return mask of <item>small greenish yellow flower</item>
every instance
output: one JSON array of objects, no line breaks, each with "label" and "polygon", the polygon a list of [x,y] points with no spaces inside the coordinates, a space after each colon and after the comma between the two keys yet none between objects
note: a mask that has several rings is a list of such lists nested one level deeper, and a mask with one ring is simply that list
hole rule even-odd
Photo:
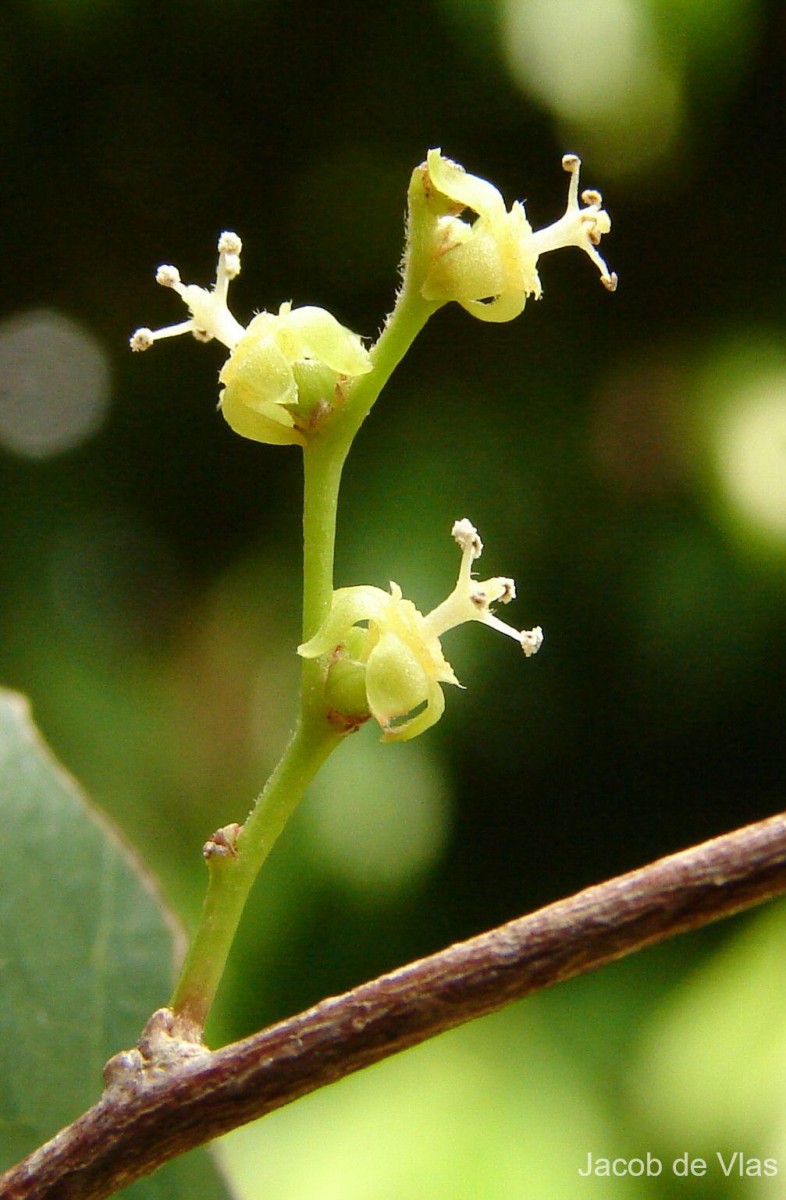
[{"label": "small greenish yellow flower", "polygon": [[327,310],[312,306],[293,308],[290,302],[281,305],[277,314],[262,312],[255,315],[246,329],[231,314],[227,304],[229,282],[240,272],[241,241],[235,233],[225,232],[219,237],[216,282],[212,290],[182,283],[177,268],[168,264],[158,268],[156,282],[177,292],[192,314],[187,321],[155,331],[139,328],[130,339],[131,350],[143,351],[159,340],[189,332],[200,341],[219,340],[231,351],[218,377],[223,386],[218,403],[227,422],[240,436],[272,444],[304,444],[311,415],[318,405],[332,405],[336,392],[347,379],[367,373],[371,368],[371,360],[359,337],[341,325]]},{"label": "small greenish yellow flower", "polygon": [[528,657],[538,651],[544,637],[539,627],[521,632],[501,621],[490,609],[495,602],[506,603],[515,598],[514,580],[498,577],[479,582],[472,577],[472,563],[481,555],[483,546],[474,526],[466,519],[454,523],[451,533],[463,553],[458,580],[449,597],[424,617],[393,582],[389,592],[369,585],[336,590],[329,615],[316,635],[297,649],[305,659],[329,655],[325,690],[334,715],[353,728],[372,715],[383,729],[383,741],[408,740],[435,724],[444,712],[443,683],[460,684],[443,654],[440,639],[445,632],[468,621],[479,621],[517,640]]},{"label": "small greenish yellow flower", "polygon": [[[601,236],[610,231],[611,223],[599,192],[584,191],[578,204],[580,161],[576,155],[565,155],[561,163],[570,176],[566,213],[555,223],[534,233],[518,200],[507,210],[500,192],[489,182],[471,174],[435,149],[428,152],[423,184],[435,214],[430,263],[422,289],[424,299],[444,303],[455,300],[476,317],[486,321],[505,322],[520,314],[529,296],[540,297],[542,289],[536,265],[541,254],[565,246],[579,246],[598,267],[603,284],[610,292],[616,289],[618,276],[610,271],[597,249]],[[470,221],[458,215],[466,211],[475,216]]]}]

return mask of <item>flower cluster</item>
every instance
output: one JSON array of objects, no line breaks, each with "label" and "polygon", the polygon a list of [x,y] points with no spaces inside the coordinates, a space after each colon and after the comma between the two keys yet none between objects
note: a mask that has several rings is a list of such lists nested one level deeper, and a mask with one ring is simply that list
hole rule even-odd
[{"label": "flower cluster", "polygon": [[[580,159],[570,153],[561,161],[570,178],[565,213],[551,226],[534,232],[519,201],[508,209],[498,189],[433,149],[412,177],[409,194],[408,244],[401,301],[381,336],[390,335],[397,317],[405,323],[393,340],[394,348],[408,343],[420,322],[441,305],[455,300],[480,320],[505,323],[521,313],[529,297],[542,295],[537,263],[543,253],[566,246],[580,247],[595,264],[606,289],[614,291],[618,282],[597,249],[612,224],[597,191],[579,191]],[[445,632],[470,620],[479,621],[517,639],[528,657],[538,650],[543,639],[540,627],[520,632],[498,619],[491,607],[515,596],[513,580],[497,577],[477,583],[471,567],[483,550],[480,540],[469,520],[456,521],[452,533],[463,554],[457,584],[446,600],[424,617],[393,582],[389,592],[367,585],[334,591],[331,610],[319,631],[298,649],[305,659],[325,659],[325,694],[332,718],[349,730],[373,716],[382,728],[384,740],[408,740],[437,722],[444,709],[443,683],[459,684],[439,642]],[[160,266],[156,281],[178,293],[189,310],[189,320],[159,330],[139,329],[130,340],[132,350],[147,350],[155,341],[189,332],[200,340],[218,339],[230,354],[220,373],[220,410],[236,433],[260,442],[305,445],[347,393],[351,381],[372,371],[371,357],[359,338],[322,308],[282,304],[277,313],[259,312],[244,329],[228,308],[228,285],[240,270],[241,241],[235,233],[224,232],[219,239],[216,281],[212,289],[183,284],[175,266]],[[376,395],[401,352],[397,349],[374,356],[381,379],[365,390]]]},{"label": "flower cluster", "polygon": [[321,629],[297,650],[305,659],[328,655],[326,693],[334,715],[353,728],[372,715],[383,729],[383,740],[409,740],[437,722],[444,711],[443,683],[459,684],[441,649],[440,638],[446,631],[469,621],[479,621],[517,640],[528,657],[537,652],[544,638],[540,627],[521,632],[501,621],[490,609],[495,602],[506,603],[515,598],[514,580],[500,577],[478,582],[472,576],[472,563],[481,556],[483,546],[474,526],[467,519],[455,522],[451,533],[463,553],[457,583],[448,598],[424,617],[393,582],[388,593],[374,586],[348,587],[335,591],[331,610]]},{"label": "flower cluster", "polygon": [[[429,151],[424,169],[423,186],[434,213],[430,265],[421,289],[424,299],[441,303],[456,301],[473,315],[485,321],[507,322],[521,313],[529,296],[541,297],[541,285],[537,270],[538,256],[548,251],[566,246],[579,246],[598,267],[603,285],[612,292],[617,286],[617,275],[609,271],[597,248],[602,236],[612,228],[609,216],[603,208],[600,192],[585,190],[581,197],[584,207],[579,206],[580,159],[575,155],[565,155],[561,163],[570,176],[566,213],[555,223],[534,233],[520,202],[514,202],[509,211],[499,191],[489,182],[470,174],[436,150]],[[470,222],[460,215],[468,210],[475,217]]]},{"label": "flower cluster", "polygon": [[159,340],[189,332],[200,341],[220,340],[231,352],[218,377],[223,386],[218,403],[227,422],[240,435],[257,441],[275,444],[304,444],[310,416],[318,404],[332,403],[337,388],[347,379],[367,373],[371,368],[371,360],[359,337],[341,325],[327,310],[312,306],[293,308],[289,302],[281,305],[278,314],[259,312],[245,329],[228,310],[228,284],[240,271],[241,242],[235,233],[225,232],[219,237],[216,282],[212,290],[182,283],[178,269],[170,265],[158,267],[156,282],[177,292],[192,314],[187,321],[155,331],[139,328],[130,339],[131,350],[143,351]]},{"label": "flower cluster", "polygon": [[[245,329],[228,309],[228,283],[240,273],[241,240],[235,233],[225,232],[219,237],[216,282],[212,289],[183,283],[176,266],[159,266],[156,282],[178,293],[191,313],[188,320],[154,331],[142,327],[129,339],[133,351],[147,350],[155,341],[189,332],[201,341],[216,339],[228,347],[230,354],[219,376],[222,387],[218,405],[230,426],[243,437],[274,444],[304,444],[322,416],[342,399],[347,382],[372,370],[371,357],[358,336],[341,325],[327,310],[312,306],[294,308],[291,303],[281,304],[278,313],[260,312]],[[435,307],[454,300],[483,321],[508,322],[522,311],[528,297],[542,294],[537,265],[541,253],[573,244],[586,252],[598,268],[603,284],[612,291],[618,282],[596,247],[612,225],[598,192],[585,190],[579,198],[580,159],[566,154],[562,163],[570,178],[566,211],[556,223],[534,233],[520,201],[508,208],[496,187],[449,160],[437,148],[428,152],[426,163],[414,173],[410,197],[420,195],[423,224],[416,232],[414,219],[410,223],[410,238],[421,245],[420,295]]]}]

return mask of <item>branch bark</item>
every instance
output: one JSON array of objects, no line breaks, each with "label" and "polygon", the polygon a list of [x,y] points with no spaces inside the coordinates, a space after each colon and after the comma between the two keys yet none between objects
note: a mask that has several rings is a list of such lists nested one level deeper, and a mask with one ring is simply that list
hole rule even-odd
[{"label": "branch bark", "polygon": [[137,1049],[111,1059],[107,1088],[99,1102],[40,1149],[0,1177],[2,1200],[99,1200],[152,1171],[171,1158],[361,1068],[525,996],[676,935],[740,911],[786,891],[786,815],[777,815],[618,877],[411,964],[331,999],[242,1041],[213,1052],[185,1041],[166,1009],[153,1016]]}]

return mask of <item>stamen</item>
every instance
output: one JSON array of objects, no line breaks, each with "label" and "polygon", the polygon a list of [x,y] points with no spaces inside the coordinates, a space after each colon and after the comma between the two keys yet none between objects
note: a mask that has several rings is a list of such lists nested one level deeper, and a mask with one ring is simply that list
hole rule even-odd
[{"label": "stamen", "polygon": [[526,657],[530,657],[539,651],[543,643],[544,637],[541,626],[537,626],[530,630],[526,630],[521,632],[520,636],[522,648]]},{"label": "stamen", "polygon": [[146,328],[142,328],[136,331],[129,340],[132,351],[143,351],[149,349],[154,342],[188,333],[199,339],[199,333],[195,330],[193,321],[187,321],[155,331]]},{"label": "stamen", "polygon": [[161,286],[176,289],[181,283],[181,278],[178,269],[172,265],[161,265],[156,272],[156,282]]},{"label": "stamen", "polygon": [[536,630],[530,630],[520,631],[496,617],[493,613],[488,612],[478,619],[495,630],[508,636],[519,642],[527,657],[537,652],[542,641],[542,630],[540,634],[540,641],[537,641]]},{"label": "stamen", "polygon": [[142,352],[151,348],[154,342],[154,337],[153,332],[148,328],[144,327],[139,329],[133,334],[129,340],[131,350],[135,352]]},{"label": "stamen", "polygon": [[131,350],[140,351],[149,349],[153,342],[189,332],[199,341],[206,342],[216,338],[232,350],[243,335],[244,329],[230,312],[227,303],[229,282],[240,273],[241,239],[234,233],[225,230],[218,239],[218,260],[215,284],[211,290],[193,284],[183,285],[179,270],[171,264],[161,264],[156,273],[157,283],[176,292],[183,300],[192,315],[190,320],[154,331],[144,328],[136,331],[130,340]]},{"label": "stamen", "polygon": [[568,210],[578,207],[577,201],[578,193],[578,187],[581,162],[580,158],[574,154],[565,154],[562,159],[562,168],[571,175],[567,205]]},{"label": "stamen", "polygon": [[220,236],[218,240],[219,261],[218,262],[216,283],[214,293],[220,303],[226,305],[229,282],[240,273],[240,255],[242,248],[242,243],[237,234],[226,230]]},{"label": "stamen", "polygon": [[220,236],[218,242],[218,249],[219,253],[239,257],[242,250],[242,241],[236,233],[229,231],[224,231]]},{"label": "stamen", "polygon": [[483,546],[477,531],[468,519],[463,519],[453,524],[452,535],[463,552],[457,583],[448,597],[422,620],[428,634],[440,637],[449,630],[468,621],[477,620],[519,641],[527,657],[538,651],[542,638],[542,630],[520,631],[502,621],[491,612],[491,604],[510,602],[516,595],[514,580],[506,577],[495,577],[479,582],[472,581],[471,562],[482,553]]},{"label": "stamen", "polygon": [[602,195],[592,188],[582,191],[581,198],[586,207],[580,208],[578,191],[581,161],[576,154],[567,154],[562,159],[562,166],[570,175],[567,203],[564,216],[548,227],[535,232],[532,236],[538,256],[543,253],[569,245],[578,246],[588,255],[598,268],[603,285],[610,291],[615,291],[618,283],[617,273],[610,272],[605,261],[596,249],[603,235],[609,232],[611,224],[608,214],[602,207]]},{"label": "stamen", "polygon": [[467,518],[455,521],[451,531],[454,539],[463,551],[469,550],[473,560],[479,558],[483,551],[483,544],[476,529]]}]

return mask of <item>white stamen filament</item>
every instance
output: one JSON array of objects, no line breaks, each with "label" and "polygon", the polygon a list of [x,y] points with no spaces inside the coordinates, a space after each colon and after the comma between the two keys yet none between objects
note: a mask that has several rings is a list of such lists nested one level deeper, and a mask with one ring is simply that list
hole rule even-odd
[{"label": "white stamen filament", "polygon": [[237,235],[228,231],[221,234],[218,243],[219,254],[215,284],[212,291],[193,284],[183,285],[178,269],[170,264],[161,265],[156,272],[156,280],[161,286],[169,288],[179,295],[191,312],[190,320],[154,331],[144,328],[136,331],[130,340],[131,350],[144,351],[156,341],[190,332],[197,340],[208,341],[214,338],[232,350],[246,331],[229,310],[227,302],[229,282],[239,274],[242,243]]},{"label": "white stamen filament", "polygon": [[577,155],[565,155],[562,160],[564,169],[570,174],[570,178],[566,210],[562,217],[551,225],[533,233],[532,237],[537,255],[571,245],[577,246],[587,254],[598,268],[603,285],[610,291],[616,290],[618,279],[616,273],[610,272],[606,263],[596,248],[602,236],[610,230],[611,223],[607,213],[601,208],[602,198],[599,192],[588,189],[581,194],[586,208],[579,207],[578,188],[581,162]]},{"label": "white stamen filament", "polygon": [[515,585],[513,579],[497,577],[478,583],[473,582],[471,571],[473,561],[482,554],[482,543],[475,529],[467,519],[455,523],[451,533],[463,552],[457,583],[450,595],[424,618],[424,629],[427,635],[439,638],[450,629],[472,620],[477,620],[517,640],[528,657],[538,651],[543,639],[542,631],[539,626],[532,630],[520,631],[502,621],[491,612],[490,605],[497,602],[506,603],[515,598]]}]

